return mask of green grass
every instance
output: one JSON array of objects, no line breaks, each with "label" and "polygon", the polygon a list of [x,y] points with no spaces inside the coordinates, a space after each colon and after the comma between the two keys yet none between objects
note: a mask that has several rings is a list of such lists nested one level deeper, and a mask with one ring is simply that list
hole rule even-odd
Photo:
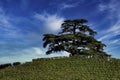
[{"label": "green grass", "polygon": [[69,58],[51,59],[38,59],[31,61],[33,62],[28,62],[24,64],[17,66],[14,68],[10,67],[5,69],[1,69],[0,72],[0,80],[120,80],[120,60],[116,59],[112,59],[111,61],[108,61],[104,59],[100,59],[88,58],[90,59],[79,57],[71,57]]}]

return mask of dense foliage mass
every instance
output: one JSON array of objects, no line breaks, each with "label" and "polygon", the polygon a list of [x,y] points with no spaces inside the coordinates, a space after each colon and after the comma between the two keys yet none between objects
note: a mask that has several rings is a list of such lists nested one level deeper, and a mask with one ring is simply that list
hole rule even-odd
[{"label": "dense foliage mass", "polygon": [[72,57],[68,58],[63,58],[57,59],[53,58],[49,59],[36,59],[31,62],[28,62],[24,64],[16,66],[17,67],[9,67],[5,69],[1,69],[0,72],[0,80],[120,80],[120,60],[116,59],[112,59],[109,61],[106,59],[100,59],[90,58],[86,58],[80,57],[82,58],[76,57]]},{"label": "dense foliage mass", "polygon": [[96,34],[98,33],[96,32],[90,28],[90,27],[86,25],[87,21],[88,20],[82,19],[77,19],[75,20],[68,20],[64,21],[64,22],[61,26],[62,31],[57,34],[58,35],[52,34],[44,34],[44,39],[43,37],[44,44],[43,42],[43,47],[47,47],[48,45],[48,52],[47,50],[46,54],[49,54],[53,52],[63,51],[67,51],[68,52],[72,55],[70,56],[79,55],[89,55],[104,56],[110,56],[108,55],[103,51],[103,47],[107,46],[100,41],[97,41],[94,37],[95,33]]},{"label": "dense foliage mass", "polygon": [[20,62],[13,62],[15,63],[10,64],[12,63],[2,64],[0,64],[0,69],[8,68],[9,67],[13,67],[17,66],[21,64]]}]

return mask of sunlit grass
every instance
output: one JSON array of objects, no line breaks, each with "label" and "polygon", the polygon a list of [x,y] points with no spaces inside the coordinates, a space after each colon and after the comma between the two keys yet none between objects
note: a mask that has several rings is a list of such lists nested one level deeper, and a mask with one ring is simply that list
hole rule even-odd
[{"label": "sunlit grass", "polygon": [[0,80],[119,80],[120,78],[120,60],[116,59],[112,59],[109,61],[106,59],[98,59],[90,58],[74,57],[69,57],[71,58],[64,57],[66,58],[47,59],[38,59],[34,60],[31,62],[26,63],[21,65],[19,65],[14,68],[10,67],[5,69],[1,69],[0,72]]}]

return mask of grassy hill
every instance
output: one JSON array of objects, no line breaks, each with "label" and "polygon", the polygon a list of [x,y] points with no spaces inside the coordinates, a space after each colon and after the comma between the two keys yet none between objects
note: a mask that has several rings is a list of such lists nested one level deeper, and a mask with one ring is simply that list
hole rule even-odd
[{"label": "grassy hill", "polygon": [[28,62],[21,65],[19,65],[15,67],[9,67],[5,69],[1,69],[0,72],[0,80],[120,80],[120,60],[116,59],[112,59],[109,61],[105,59],[99,59],[89,58],[89,59],[81,57],[72,57],[68,58],[67,57],[63,58],[57,58],[39,59],[35,59],[31,62]]}]

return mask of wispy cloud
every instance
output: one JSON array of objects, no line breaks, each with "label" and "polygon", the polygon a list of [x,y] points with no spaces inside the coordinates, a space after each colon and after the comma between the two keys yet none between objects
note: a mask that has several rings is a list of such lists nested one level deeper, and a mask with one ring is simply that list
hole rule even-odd
[{"label": "wispy cloud", "polygon": [[107,30],[100,32],[104,35],[97,40],[103,41],[107,39],[109,40],[109,39],[114,37],[118,35],[120,35],[120,19],[118,19],[118,20],[114,25],[110,25],[112,26],[107,29]]},{"label": "wispy cloud", "polygon": [[[3,62],[1,63],[16,61],[26,61],[30,60],[34,58],[41,57],[49,57],[65,55],[67,54],[54,54],[47,56],[45,54],[45,50],[43,50],[39,47],[35,47],[38,46],[42,46],[41,44],[42,38],[42,34],[40,30],[44,30],[43,29],[45,26],[48,32],[49,31],[54,32],[60,29],[61,25],[64,20],[64,18],[56,14],[52,15],[48,14],[37,14],[37,12],[34,16],[34,18],[26,18],[15,16],[9,16],[9,14],[6,14],[4,10],[1,7],[0,10],[0,38],[1,36],[0,43],[1,47],[0,48],[0,63]],[[38,24],[34,19],[36,19],[37,20],[40,22],[44,24],[45,25]],[[6,61],[2,60],[5,59],[6,59]],[[24,58],[27,57],[26,59]]]},{"label": "wispy cloud", "polygon": [[16,36],[17,38],[18,35],[16,34],[19,34],[19,28],[17,28],[14,24],[15,21],[13,21],[13,17],[11,17],[7,14],[6,13],[0,6],[0,35],[1,37],[12,38]]},{"label": "wispy cloud", "polygon": [[72,8],[78,6],[78,3],[70,4],[64,3],[60,5],[60,9],[65,9]]},{"label": "wispy cloud", "polygon": [[112,36],[108,34],[105,34],[97,40],[101,41],[105,41],[104,40],[109,38],[110,37]]},{"label": "wispy cloud", "polygon": [[107,6],[102,4],[99,4],[99,10],[101,11],[105,11],[107,8]]},{"label": "wispy cloud", "polygon": [[97,40],[103,41],[107,39],[108,40],[111,38],[116,37],[114,36],[120,35],[120,18],[114,25],[110,25],[112,26],[110,27],[106,30],[101,32],[101,34],[102,34],[104,35]]},{"label": "wispy cloud", "polygon": [[100,12],[101,11],[105,11],[103,12],[108,11],[109,17],[109,18],[120,17],[120,16],[119,12],[120,13],[119,9],[118,9],[120,5],[119,0],[110,0],[109,3],[107,3],[101,2],[98,7],[99,7]]},{"label": "wispy cloud", "polygon": [[[0,63],[6,63],[11,62],[9,63],[18,61],[21,62],[30,61],[34,58],[42,57],[45,56],[45,50],[43,49],[38,48],[40,47],[31,47],[29,48],[25,48],[21,50],[20,49],[11,51],[8,51],[10,53],[6,53],[6,55],[0,56]],[[7,52],[7,51],[6,51],[6,52]]]},{"label": "wispy cloud", "polygon": [[120,39],[115,39],[113,40],[108,44],[116,44],[120,45],[119,41],[120,43]]},{"label": "wispy cloud", "polygon": [[58,10],[58,12],[62,10],[69,9],[70,9],[80,6],[78,5],[84,2],[84,0],[78,0],[80,1],[76,0],[65,0],[67,1],[62,1],[58,3],[57,1],[51,3],[48,5],[56,6],[56,7]]},{"label": "wispy cloud", "polygon": [[48,55],[45,54],[46,50],[39,47],[29,47],[31,48],[26,48],[22,50],[18,51],[20,50],[9,52],[10,55],[8,56],[0,56],[0,64],[3,63],[8,63],[17,62],[21,62],[32,61],[32,59],[41,58],[47,58],[59,56],[67,56],[65,57],[69,56],[69,53],[68,53],[64,51],[56,54],[57,53],[55,53]]},{"label": "wispy cloud", "polygon": [[[32,24],[32,20],[28,18],[26,18],[15,16],[11,16],[7,13],[1,8],[0,9],[0,19],[1,17],[0,22],[0,49],[1,53],[0,51],[0,57],[1,55],[8,56],[10,55],[8,54],[14,53],[16,53],[12,55],[16,55],[17,53],[15,51],[21,52],[18,50],[23,50],[25,48],[36,46],[37,46],[38,42],[39,44],[42,38],[41,39],[41,35],[38,29],[41,29],[38,27],[35,26],[37,25]],[[34,31],[33,29],[33,25],[35,29]],[[19,53],[22,54],[22,53],[23,52]],[[36,29],[37,27],[37,31]]]},{"label": "wispy cloud", "polygon": [[[28,40],[32,40],[37,38],[37,40],[39,36],[40,38],[40,34],[36,31],[40,31],[38,30],[41,28],[37,27],[35,26],[37,25],[33,25],[36,23],[31,19],[23,17],[11,16],[5,12],[1,7],[0,9],[0,37],[3,38],[7,38],[16,40],[17,39],[24,40],[22,39],[26,40],[24,39]],[[35,32],[32,28],[34,26],[36,28],[38,29],[36,30],[35,28]],[[33,21],[33,23],[31,22]]]},{"label": "wispy cloud", "polygon": [[8,27],[11,25],[9,21],[10,18],[7,16],[6,15],[3,9],[0,7],[0,27],[5,27],[3,28]]},{"label": "wispy cloud", "polygon": [[111,33],[111,32],[116,35],[119,34],[120,34],[120,17],[118,17],[118,21],[112,26],[107,30],[107,32]]},{"label": "wispy cloud", "polygon": [[102,40],[109,39],[115,36],[120,34],[119,31],[120,33],[120,12],[118,8],[120,5],[120,3],[118,3],[118,0],[113,0],[115,1],[111,0],[110,2],[106,4],[102,3],[99,5],[99,10],[102,11],[108,11],[108,18],[113,18],[110,20],[116,20],[117,19],[116,23],[115,21],[114,24],[110,25],[112,26],[107,29],[108,30],[102,31],[102,32],[104,36],[103,36],[98,40]]},{"label": "wispy cloud", "polygon": [[[120,12],[118,8],[119,8],[120,4],[118,0],[110,0],[110,2],[105,4],[106,3],[101,2],[103,3],[99,4],[99,10],[102,12],[107,12],[108,14],[108,16],[107,17],[110,22],[113,22],[108,29],[107,29],[103,31],[101,31],[102,36],[101,36],[98,40],[102,41],[106,44],[109,46],[105,49],[109,52],[107,53],[110,53],[114,56],[118,54],[119,54],[119,50],[118,52],[119,49],[118,49],[120,45],[119,42],[120,42],[120,38],[119,37],[115,38],[115,36],[120,35]],[[116,50],[117,48],[118,50]]]},{"label": "wispy cloud", "polygon": [[[26,62],[26,61],[32,61],[33,58],[37,58],[41,56],[38,53],[43,54],[41,52],[36,51],[36,50],[31,48],[30,49],[25,49],[20,51],[13,51],[9,53],[10,55],[7,55],[7,56],[0,56],[0,63],[12,63],[12,62]],[[40,51],[42,51],[41,49]],[[12,53],[14,53],[14,55]],[[36,52],[37,52],[37,53]],[[11,56],[12,55],[12,56]]]},{"label": "wispy cloud", "polygon": [[60,29],[62,22],[63,24],[64,18],[59,16],[56,14],[52,15],[48,14],[44,13],[46,14],[40,14],[36,13],[34,16],[35,18],[43,22],[43,26],[45,26],[47,30],[54,31],[56,31]]}]

